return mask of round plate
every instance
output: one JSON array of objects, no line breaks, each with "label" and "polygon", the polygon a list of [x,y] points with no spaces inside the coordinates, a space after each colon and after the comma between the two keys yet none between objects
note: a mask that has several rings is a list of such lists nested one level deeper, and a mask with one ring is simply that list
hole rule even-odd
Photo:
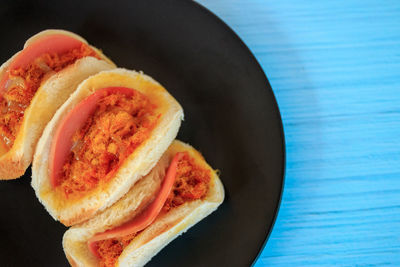
[{"label": "round plate", "polygon": [[[184,108],[185,118],[178,136],[180,140],[190,143],[202,153],[211,166],[220,170],[220,175],[226,191],[226,198],[218,210],[171,243],[149,262],[148,266],[247,266],[253,263],[264,244],[273,225],[279,205],[284,175],[284,140],[280,114],[270,86],[261,68],[249,50],[231,29],[213,14],[194,2],[173,0],[127,1],[126,2],[110,1],[47,1],[11,1],[0,8],[0,30],[2,38],[0,61],[4,62],[22,47],[25,40],[39,31],[50,28],[59,28],[69,30],[81,35],[93,45],[102,49],[118,66],[143,71],[163,84]],[[61,243],[65,227],[53,220],[36,198],[30,184],[31,171],[29,169],[23,178],[12,181],[0,181],[0,257],[2,266],[68,266]]]}]

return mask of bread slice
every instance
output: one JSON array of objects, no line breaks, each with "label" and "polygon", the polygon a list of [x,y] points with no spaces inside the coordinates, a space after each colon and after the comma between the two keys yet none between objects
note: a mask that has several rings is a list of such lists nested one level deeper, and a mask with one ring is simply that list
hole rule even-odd
[{"label": "bread slice", "polygon": [[185,203],[156,218],[154,222],[134,238],[131,242],[124,250],[118,259],[116,266],[143,266],[166,245],[191,227],[214,211],[223,202],[224,196],[224,191],[223,186],[216,173],[205,161],[201,154],[192,147],[179,141],[174,141],[170,147],[150,174],[142,179],[122,198],[112,206],[87,222],[70,228],[64,235],[63,240],[63,247],[67,258],[72,266],[99,266],[98,260],[88,249],[87,242],[93,235],[113,228],[124,223],[133,218],[142,211],[149,201],[151,195],[158,191],[160,183],[164,175],[163,171],[167,166],[171,159],[177,152],[186,151],[194,158],[196,163],[205,168],[210,170],[212,174],[209,190],[205,198]]},{"label": "bread slice", "polygon": [[[71,96],[60,108],[46,127],[41,138],[38,143],[32,166],[32,185],[38,198],[53,218],[68,226],[85,221],[114,203],[123,196],[136,181],[148,173],[155,165],[176,136],[183,117],[183,110],[176,100],[157,82],[150,77],[139,72],[122,69],[116,69],[101,72],[83,81]],[[162,114],[152,131],[149,138],[136,148],[132,154],[124,161],[112,179],[104,186],[99,186],[78,200],[66,200],[59,191],[53,189],[50,183],[48,165],[52,139],[59,124],[68,112],[83,99],[99,89],[115,86],[133,88],[149,97],[150,101],[157,105],[157,113]]]},{"label": "bread slice", "polygon": [[[23,175],[31,163],[35,147],[44,128],[56,111],[65,101],[76,88],[78,84],[88,77],[101,71],[115,68],[115,65],[97,49],[91,46],[100,56],[103,60],[99,60],[93,57],[86,57],[78,60],[73,64],[58,72],[44,80],[33,98],[29,106],[25,111],[23,121],[14,143],[10,150],[0,150],[0,180],[13,179],[17,178]],[[88,43],[78,35],[62,30],[46,30],[35,35],[25,42],[24,48],[34,41],[44,36],[55,34],[62,34],[70,36],[79,40],[86,44]],[[0,67],[0,81],[6,73],[7,69],[19,52]]]}]

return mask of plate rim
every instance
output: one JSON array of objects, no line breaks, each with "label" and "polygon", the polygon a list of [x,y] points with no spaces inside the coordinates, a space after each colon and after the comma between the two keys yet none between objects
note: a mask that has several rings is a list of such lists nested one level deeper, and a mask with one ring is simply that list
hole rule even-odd
[{"label": "plate rim", "polygon": [[264,240],[258,252],[251,262],[251,267],[255,264],[260,257],[266,246],[268,242],[270,236],[274,228],[279,212],[282,203],[282,199],[284,190],[286,171],[286,146],[285,135],[282,117],[277,100],[272,87],[267,76],[262,67],[260,63],[257,59],[253,53],[240,36],[221,18],[209,9],[200,3],[196,1],[192,1],[199,10],[204,13],[213,17],[215,21],[225,27],[227,31],[229,31],[232,36],[237,39],[238,43],[246,50],[261,72],[266,85],[266,89],[270,91],[272,95],[272,101],[276,109],[279,120],[279,131],[281,136],[282,142],[281,146],[282,150],[282,171],[281,169],[282,177],[280,187],[280,191],[278,199],[277,204],[274,209],[274,215],[270,226],[269,227]]}]

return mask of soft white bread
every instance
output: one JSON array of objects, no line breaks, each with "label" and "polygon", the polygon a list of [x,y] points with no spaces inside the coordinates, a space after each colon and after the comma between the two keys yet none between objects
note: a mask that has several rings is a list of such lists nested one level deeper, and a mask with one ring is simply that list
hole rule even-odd
[{"label": "soft white bread", "polygon": [[[23,175],[32,161],[35,147],[41,135],[44,128],[56,111],[65,101],[76,88],[78,84],[88,77],[101,71],[115,68],[114,64],[96,48],[92,47],[99,54],[102,60],[99,60],[93,57],[86,57],[76,61],[76,62],[55,74],[47,77],[41,84],[27,109],[25,111],[24,118],[14,143],[10,150],[0,149],[0,179],[14,179]],[[47,30],[37,34],[32,37],[25,43],[24,48],[37,39],[47,35],[58,34],[62,34],[70,36],[79,40],[87,44],[86,40],[75,34],[61,30]],[[0,67],[0,81],[6,73],[7,69],[19,52]]]},{"label": "soft white bread", "polygon": [[142,211],[149,201],[149,197],[144,199],[145,192],[152,194],[158,191],[160,182],[163,178],[164,172],[172,158],[177,152],[188,151],[191,157],[195,159],[196,164],[211,171],[211,177],[209,190],[205,198],[189,202],[172,209],[168,212],[158,216],[154,222],[134,238],[131,242],[124,250],[118,259],[116,266],[142,266],[145,264],[165,246],[174,239],[211,213],[223,202],[224,196],[224,191],[223,186],[216,173],[205,161],[199,152],[190,146],[179,141],[174,141],[162,158],[150,174],[142,179],[122,198],[112,206],[90,220],[80,225],[74,226],[64,233],[63,242],[64,251],[69,261],[72,266],[99,266],[98,259],[88,250],[87,241],[94,235],[116,227],[128,221],[133,218]]},{"label": "soft white bread", "polygon": [[[176,136],[183,117],[183,110],[176,100],[158,83],[150,77],[141,73],[120,69],[101,72],[83,81],[71,96],[60,108],[46,127],[38,143],[32,166],[32,185],[38,198],[46,208],[53,218],[68,226],[85,221],[114,203],[124,195],[137,180],[150,172]],[[148,139],[139,145],[134,151],[122,164],[112,179],[103,186],[99,186],[78,200],[68,200],[63,197],[60,191],[51,187],[49,176],[49,156],[53,137],[59,124],[69,111],[75,107],[79,102],[99,89],[116,86],[132,88],[148,96],[151,102],[157,105],[156,113],[161,114]]]}]

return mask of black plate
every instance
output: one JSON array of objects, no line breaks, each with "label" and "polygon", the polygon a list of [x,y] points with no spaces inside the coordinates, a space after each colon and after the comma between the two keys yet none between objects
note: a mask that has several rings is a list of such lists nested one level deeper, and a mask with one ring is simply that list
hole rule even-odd
[{"label": "black plate", "polygon": [[[40,31],[49,28],[61,28],[76,32],[101,49],[119,66],[131,69],[142,70],[163,84],[182,105],[185,111],[185,118],[178,137],[201,151],[212,166],[219,169],[226,191],[226,200],[219,209],[164,249],[150,262],[147,266],[248,266],[255,260],[271,230],[279,205],[284,173],[284,140],[280,114],[270,86],[258,63],[245,45],[221,20],[201,6],[191,1],[161,0],[120,2],[116,1],[62,1],[16,1],[2,2],[0,9],[1,41],[0,61],[3,62],[20,49],[27,38]],[[36,198],[30,184],[30,169],[24,177],[17,180],[0,182],[0,256],[0,266],[68,266],[60,243],[66,228],[51,218]]]}]

